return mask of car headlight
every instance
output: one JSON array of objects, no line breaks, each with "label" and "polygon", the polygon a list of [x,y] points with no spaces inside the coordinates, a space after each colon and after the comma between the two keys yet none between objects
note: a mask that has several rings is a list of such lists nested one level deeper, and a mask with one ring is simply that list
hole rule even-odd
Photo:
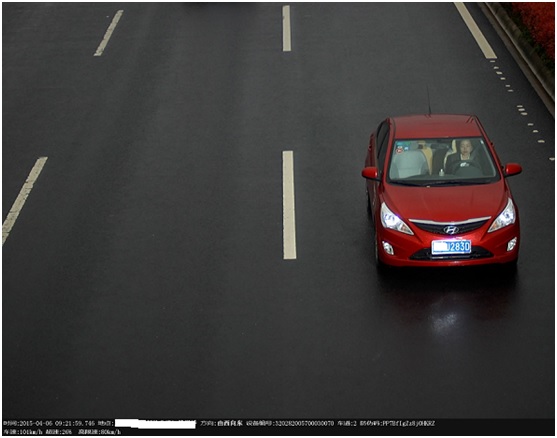
[{"label": "car headlight", "polygon": [[407,224],[403,221],[388,208],[384,202],[381,205],[381,221],[382,225],[386,228],[391,229],[407,234],[412,235],[414,234]]},{"label": "car headlight", "polygon": [[500,229],[515,223],[516,219],[516,213],[514,205],[510,197],[507,204],[505,208],[494,221],[487,232],[492,232]]}]

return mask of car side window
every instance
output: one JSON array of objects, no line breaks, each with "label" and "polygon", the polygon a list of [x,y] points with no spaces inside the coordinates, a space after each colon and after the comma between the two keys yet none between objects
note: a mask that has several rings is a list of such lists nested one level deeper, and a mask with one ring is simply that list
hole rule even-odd
[{"label": "car side window", "polygon": [[379,169],[383,169],[388,147],[387,147],[389,136],[389,125],[385,120],[378,129],[377,140],[377,160]]}]

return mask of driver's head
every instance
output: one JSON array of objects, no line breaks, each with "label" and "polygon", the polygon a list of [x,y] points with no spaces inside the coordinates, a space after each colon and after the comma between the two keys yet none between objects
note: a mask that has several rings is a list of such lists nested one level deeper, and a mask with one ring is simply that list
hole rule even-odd
[{"label": "driver's head", "polygon": [[469,154],[472,152],[473,148],[471,141],[467,139],[463,139],[465,140],[461,140],[460,145],[460,152],[463,154]]}]

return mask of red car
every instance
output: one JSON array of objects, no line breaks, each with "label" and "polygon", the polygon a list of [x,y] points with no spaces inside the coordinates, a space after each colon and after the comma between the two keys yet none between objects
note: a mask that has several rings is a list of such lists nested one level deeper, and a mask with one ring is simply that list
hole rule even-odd
[{"label": "red car", "polygon": [[519,213],[506,180],[510,176],[519,174],[522,170],[519,164],[512,163],[502,166],[491,142],[477,117],[473,115],[429,114],[387,118],[372,134],[362,175],[366,179],[368,204],[375,231],[375,252],[378,265],[405,266],[458,266],[492,264],[517,265],[520,240]]}]

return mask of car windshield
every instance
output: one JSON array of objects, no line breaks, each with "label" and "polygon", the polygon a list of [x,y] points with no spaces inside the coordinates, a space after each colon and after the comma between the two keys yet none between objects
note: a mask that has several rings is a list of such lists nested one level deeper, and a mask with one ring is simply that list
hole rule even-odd
[{"label": "car windshield", "polygon": [[458,138],[427,139],[412,139],[408,140],[400,139],[395,140],[389,162],[388,175],[389,182],[396,184],[414,186],[431,186],[483,184],[497,181],[500,177],[496,169],[494,160],[482,137],[465,138]]}]

